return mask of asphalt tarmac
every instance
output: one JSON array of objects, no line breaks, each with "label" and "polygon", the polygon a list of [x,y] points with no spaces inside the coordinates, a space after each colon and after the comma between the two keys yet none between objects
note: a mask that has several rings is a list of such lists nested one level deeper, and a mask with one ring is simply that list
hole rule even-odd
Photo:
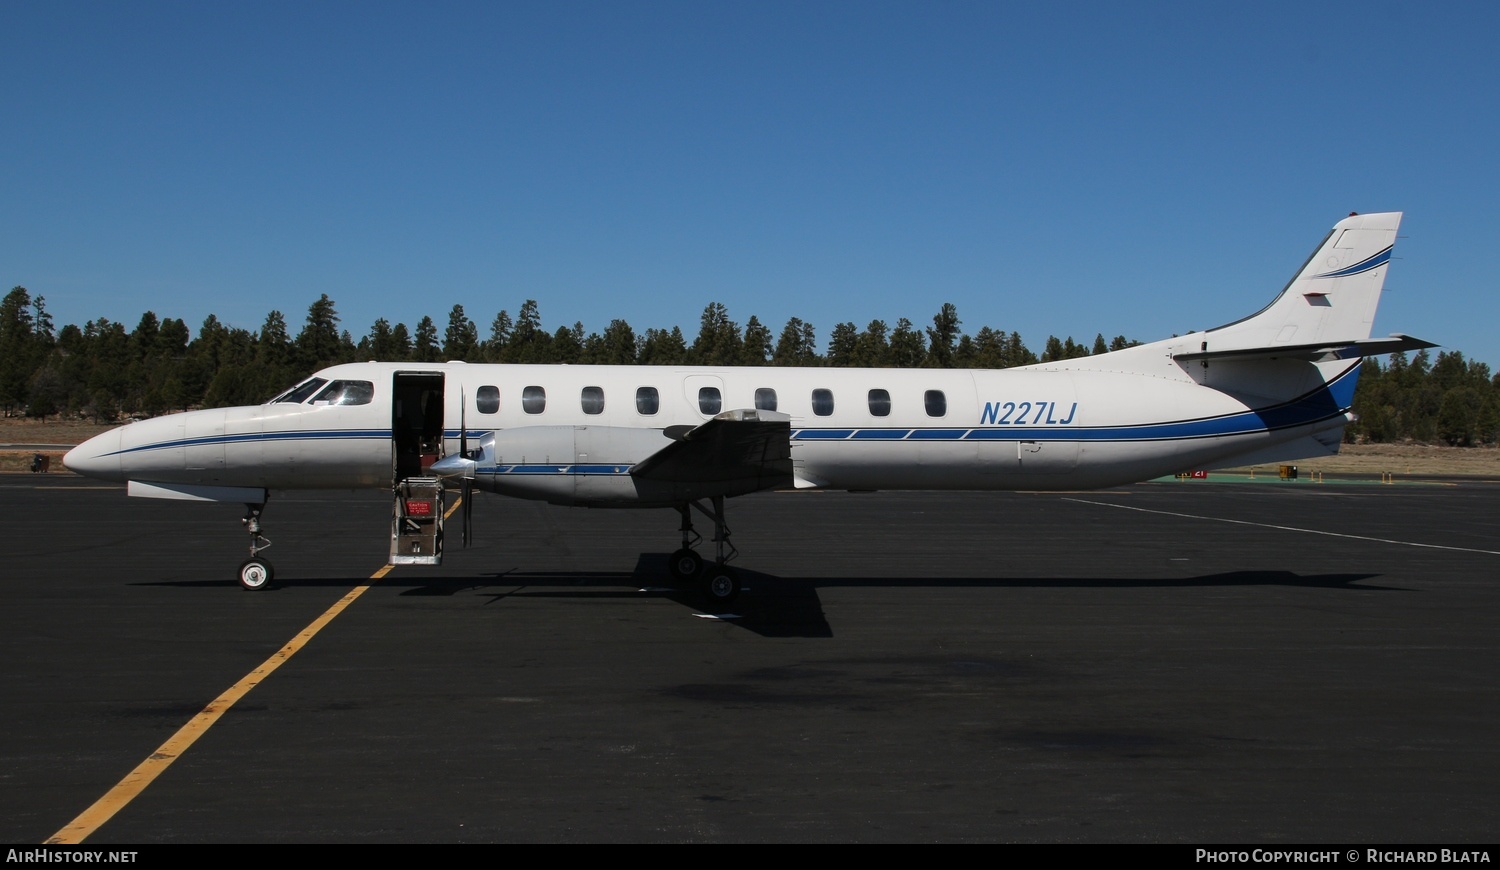
[{"label": "asphalt tarmac", "polygon": [[[65,832],[92,848],[169,843],[730,842],[1035,842],[1481,844],[1494,841],[1500,812],[1500,529],[1500,485],[1160,482],[1095,493],[767,493],[728,502],[745,588],[733,618],[704,618],[695,593],[665,587],[665,556],[678,544],[674,512],[563,509],[479,495],[474,547],[450,547],[442,567],[401,567],[372,582],[385,560],[390,506],[382,494],[277,494],[263,518],[277,575],[273,588],[247,593],[233,579],[246,545],[237,507],[127,499],[123,490],[57,474],[0,476],[7,551],[0,574],[0,841],[36,845]],[[371,587],[317,627],[314,620],[363,585]]]}]

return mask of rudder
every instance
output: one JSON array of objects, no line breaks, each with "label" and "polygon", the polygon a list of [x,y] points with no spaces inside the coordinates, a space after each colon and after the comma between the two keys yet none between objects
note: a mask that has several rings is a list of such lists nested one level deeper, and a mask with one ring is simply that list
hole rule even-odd
[{"label": "rudder", "polygon": [[1352,214],[1337,224],[1295,276],[1270,305],[1250,317],[1207,331],[1210,345],[1219,349],[1288,346],[1325,342],[1350,342],[1370,337],[1402,213],[1390,212],[1361,215]]}]

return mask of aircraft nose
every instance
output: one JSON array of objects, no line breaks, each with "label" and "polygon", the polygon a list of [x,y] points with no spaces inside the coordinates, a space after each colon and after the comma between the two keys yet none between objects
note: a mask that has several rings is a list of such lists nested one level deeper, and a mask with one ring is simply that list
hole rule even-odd
[{"label": "aircraft nose", "polygon": [[123,481],[120,453],[120,429],[115,429],[90,439],[70,450],[63,458],[64,465],[69,469],[81,475],[107,480]]}]

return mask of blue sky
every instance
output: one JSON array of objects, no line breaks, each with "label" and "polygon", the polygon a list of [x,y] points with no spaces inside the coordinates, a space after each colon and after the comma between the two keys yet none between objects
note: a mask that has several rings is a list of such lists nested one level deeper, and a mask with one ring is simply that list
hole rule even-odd
[{"label": "blue sky", "polygon": [[1500,6],[1490,4],[794,2],[282,3],[6,2],[0,9],[0,280],[43,296],[58,325],[105,317],[133,327],[145,309],[198,326],[207,314],[252,330],[278,308],[295,331],[323,292],[356,338],[379,316],[413,325],[426,313],[442,327],[457,302],[486,334],[495,313],[536,298],[548,330],[580,320],[592,332],[621,317],[638,330],[680,325],[691,341],[704,305],[721,301],[739,324],[755,314],[776,333],[792,315],[814,323],[822,343],[838,321],[928,324],[944,302],[956,304],[965,331],[1015,329],[1037,351],[1049,335],[1150,340],[1228,322],[1259,308],[1278,291],[1332,224],[1350,211],[1407,212],[1375,333],[1412,333],[1500,368],[1500,310],[1494,273],[1477,265],[1500,237],[1496,213]]}]

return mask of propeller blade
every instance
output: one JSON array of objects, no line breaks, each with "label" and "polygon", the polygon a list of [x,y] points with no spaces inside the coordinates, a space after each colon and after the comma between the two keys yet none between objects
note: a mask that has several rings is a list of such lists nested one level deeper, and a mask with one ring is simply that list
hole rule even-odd
[{"label": "propeller blade", "polygon": [[[473,491],[470,476],[466,475],[462,480],[461,489],[461,496],[463,503],[462,532],[462,545],[467,548],[472,542],[472,499]],[[460,453],[466,460],[470,458],[468,453],[466,417],[466,397],[461,389],[460,424]]]},{"label": "propeller blade", "polygon": [[466,416],[466,395],[461,388],[460,395],[460,455],[468,459]]},{"label": "propeller blade", "polygon": [[472,521],[473,489],[469,478],[464,478],[462,486],[463,509],[462,526],[462,541],[464,547],[468,547],[472,541]]}]

